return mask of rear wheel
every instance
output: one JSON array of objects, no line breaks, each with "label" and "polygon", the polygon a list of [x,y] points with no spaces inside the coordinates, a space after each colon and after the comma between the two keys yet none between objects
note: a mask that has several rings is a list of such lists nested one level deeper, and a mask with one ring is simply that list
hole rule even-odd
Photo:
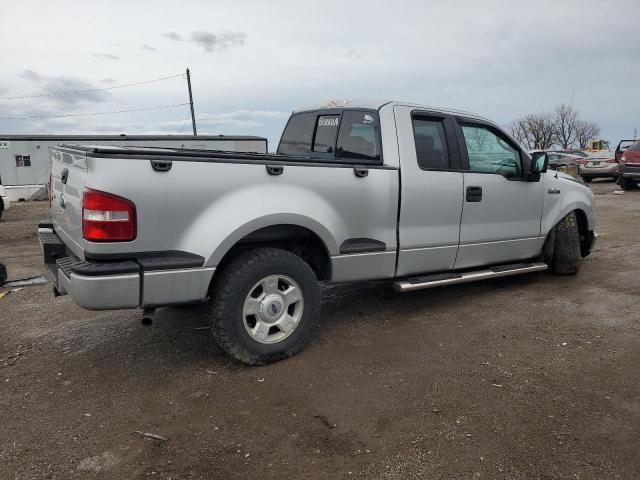
[{"label": "rear wheel", "polygon": [[317,280],[310,266],[298,256],[290,252],[274,248],[259,248],[242,254],[230,262],[215,280],[209,303],[209,310],[212,321],[212,332],[222,349],[227,353],[242,362],[253,365],[262,365],[286,358],[298,352],[308,340],[311,329],[317,318],[320,306],[320,294]]},{"label": "rear wheel", "polygon": [[591,177],[581,176],[582,180],[586,183],[590,183],[592,180],[592,178]]},{"label": "rear wheel", "polygon": [[619,183],[622,189],[626,191],[631,190],[633,190],[637,188],[636,182],[634,181],[630,178],[619,177]]},{"label": "rear wheel", "polygon": [[2,285],[7,279],[7,272],[6,268],[4,264],[0,263],[0,285]]},{"label": "rear wheel", "polygon": [[577,273],[579,269],[581,256],[580,241],[577,220],[574,212],[570,212],[554,227],[554,231],[549,235],[548,241],[552,243],[553,247],[552,252],[548,245],[545,246],[545,253],[546,259],[554,273],[560,275],[573,275]]}]

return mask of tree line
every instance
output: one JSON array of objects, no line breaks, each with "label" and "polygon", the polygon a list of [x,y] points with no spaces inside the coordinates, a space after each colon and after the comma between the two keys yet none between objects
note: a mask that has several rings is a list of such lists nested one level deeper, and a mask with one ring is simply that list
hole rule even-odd
[{"label": "tree line", "polygon": [[538,149],[546,150],[557,144],[563,149],[577,148],[582,149],[587,147],[590,140],[600,134],[600,127],[597,123],[580,119],[579,114],[571,105],[561,104],[555,108],[554,113],[542,113],[526,115],[515,120],[509,127],[510,132],[513,137],[530,150]]}]

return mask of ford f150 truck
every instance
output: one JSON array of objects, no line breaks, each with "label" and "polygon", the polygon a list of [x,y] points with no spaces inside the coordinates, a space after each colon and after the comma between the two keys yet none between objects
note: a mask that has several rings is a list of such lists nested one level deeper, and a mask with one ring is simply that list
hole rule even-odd
[{"label": "ford f150 truck", "polygon": [[320,282],[348,282],[389,278],[400,292],[550,269],[557,274],[574,274],[594,243],[594,196],[586,186],[559,172],[547,172],[544,152],[532,158],[502,128],[490,121],[470,113],[396,102],[365,101],[295,110],[287,123],[275,155],[175,149],[69,145],[52,148],[51,221],[38,225],[46,264],[58,294],[69,294],[78,305],[88,309],[142,308],[147,316],[157,307],[208,301],[213,334],[225,351],[246,364],[265,364],[291,355],[301,349],[320,311]]}]

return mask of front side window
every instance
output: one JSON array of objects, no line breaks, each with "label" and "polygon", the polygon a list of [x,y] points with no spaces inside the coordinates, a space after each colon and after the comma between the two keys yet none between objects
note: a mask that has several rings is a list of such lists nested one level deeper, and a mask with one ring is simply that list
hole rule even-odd
[{"label": "front side window", "polygon": [[462,129],[469,158],[469,168],[471,172],[500,174],[508,178],[521,178],[522,174],[519,151],[504,137],[495,132],[488,127],[476,125],[462,125]]},{"label": "front side window", "polygon": [[313,112],[307,113],[296,114],[291,117],[286,127],[276,153],[280,155],[305,156],[310,154],[313,134],[317,115]]},{"label": "front side window", "polygon": [[336,157],[343,159],[363,160],[369,162],[379,162],[381,158],[380,145],[380,133],[379,120],[377,112],[346,110],[342,116],[338,139]]},{"label": "front side window", "polygon": [[445,133],[442,119],[434,119],[417,117],[413,119],[413,131],[416,150],[417,161],[420,168],[424,170],[445,170],[450,168]]}]

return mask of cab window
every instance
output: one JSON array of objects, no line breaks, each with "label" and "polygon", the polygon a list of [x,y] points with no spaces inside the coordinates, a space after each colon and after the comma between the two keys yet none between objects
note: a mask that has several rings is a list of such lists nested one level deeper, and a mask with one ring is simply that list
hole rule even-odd
[{"label": "cab window", "polygon": [[488,173],[499,174],[507,178],[517,179],[522,177],[521,163],[519,150],[505,137],[497,131],[491,128],[481,125],[463,124],[462,129],[469,159],[469,171],[479,173]]},{"label": "cab window", "polygon": [[343,113],[338,137],[336,157],[342,159],[349,159],[357,161],[374,162],[381,161],[380,132],[379,121],[377,112],[364,111],[347,110]]},{"label": "cab window", "polygon": [[418,165],[423,170],[445,170],[450,168],[444,127],[442,119],[417,117],[413,119],[413,131]]},{"label": "cab window", "polygon": [[302,156],[308,156],[311,152],[311,144],[317,115],[313,112],[296,114],[291,116],[283,133],[277,152],[279,155]]}]

